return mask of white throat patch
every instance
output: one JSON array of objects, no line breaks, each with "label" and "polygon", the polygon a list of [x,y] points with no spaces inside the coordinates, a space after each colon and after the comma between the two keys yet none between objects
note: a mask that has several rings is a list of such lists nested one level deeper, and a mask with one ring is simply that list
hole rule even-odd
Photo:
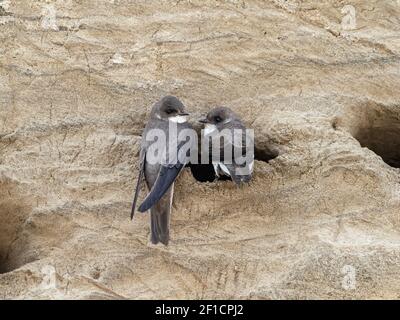
[{"label": "white throat patch", "polygon": [[213,124],[206,124],[204,130],[204,136],[207,136],[211,134],[212,133],[217,130],[217,127]]},{"label": "white throat patch", "polygon": [[169,119],[169,121],[176,123],[183,123],[187,122],[188,118],[187,116],[178,115],[178,116],[171,117],[167,118]]}]

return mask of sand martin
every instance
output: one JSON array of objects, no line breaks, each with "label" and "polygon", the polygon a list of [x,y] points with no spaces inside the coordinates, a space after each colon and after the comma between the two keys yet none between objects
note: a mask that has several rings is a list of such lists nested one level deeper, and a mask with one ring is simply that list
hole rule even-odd
[{"label": "sand martin", "polygon": [[[171,96],[166,96],[153,105],[149,120],[144,130],[141,143],[141,148],[139,158],[139,174],[133,203],[132,207],[131,218],[133,217],[143,177],[150,191],[138,209],[141,213],[150,209],[151,221],[151,241],[154,245],[160,242],[167,246],[169,239],[169,227],[174,187],[174,181],[187,163],[186,159],[182,160],[179,154],[185,143],[176,139],[183,130],[189,131],[193,131],[191,126],[187,121],[188,114],[185,110],[184,104],[175,97]],[[160,136],[165,136],[166,142],[162,142]],[[157,139],[153,138],[157,135]]]},{"label": "sand martin", "polygon": [[254,138],[251,132],[246,130],[246,128],[238,116],[230,109],[226,107],[217,107],[208,112],[205,118],[198,120],[206,126],[202,131],[203,138],[212,137],[219,134],[225,138],[219,138],[220,143],[216,146],[219,151],[217,157],[215,157],[215,141],[212,142],[210,149],[213,166],[217,177],[225,176],[229,176],[235,183],[239,185],[244,182],[249,182],[252,176],[254,161]]}]

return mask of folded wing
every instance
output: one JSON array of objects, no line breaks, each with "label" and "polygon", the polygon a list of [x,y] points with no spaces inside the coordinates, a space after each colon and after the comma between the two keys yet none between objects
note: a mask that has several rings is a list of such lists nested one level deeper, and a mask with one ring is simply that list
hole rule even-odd
[{"label": "folded wing", "polygon": [[157,178],[151,190],[143,202],[138,209],[140,212],[144,212],[151,208],[154,204],[158,202],[168,190],[184,167],[184,164],[179,163],[174,165],[161,165],[159,173]]}]

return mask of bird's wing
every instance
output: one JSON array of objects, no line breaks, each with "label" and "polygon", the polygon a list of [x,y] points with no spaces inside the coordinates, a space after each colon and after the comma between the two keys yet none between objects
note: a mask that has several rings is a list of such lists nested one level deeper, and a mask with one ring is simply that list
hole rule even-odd
[{"label": "bird's wing", "polygon": [[[232,158],[232,163],[223,163],[225,168],[221,168],[224,170],[228,170],[230,175],[232,179],[236,184],[240,185],[244,182],[248,182],[251,178],[252,168],[253,164],[247,162],[240,164],[236,162],[234,148],[239,148],[241,152],[241,156],[245,157],[249,154],[254,162],[254,141],[252,136],[246,133],[246,128],[242,125],[235,124],[235,128],[230,128],[233,135],[233,129],[242,129],[242,137],[236,137],[231,141],[226,142],[231,144]],[[221,155],[224,152],[223,147],[221,147]]]},{"label": "bird's wing", "polygon": [[[177,147],[177,153],[168,154],[167,159],[167,164],[160,164],[160,169],[156,180],[151,189],[149,193],[143,202],[139,207],[139,212],[144,212],[151,208],[154,204],[158,202],[169,189],[185,166],[187,163],[181,163],[177,157],[181,148],[188,142],[184,141],[180,141]],[[183,128],[188,125],[182,125]],[[191,140],[190,143],[194,143]]]},{"label": "bird's wing", "polygon": [[140,151],[139,160],[139,171],[136,188],[133,202],[132,206],[131,215],[131,219],[133,219],[134,214],[136,207],[136,205],[139,194],[143,180],[144,176],[145,157],[146,153],[144,150],[142,150]]},{"label": "bird's wing", "polygon": [[184,164],[179,163],[174,165],[161,165],[159,173],[157,178],[151,190],[141,205],[140,205],[138,210],[141,212],[144,212],[151,208],[154,204],[158,202],[168,190],[184,167]]},{"label": "bird's wing", "polygon": [[[252,162],[248,163],[246,159],[244,163],[240,163],[236,162],[235,158],[234,158],[232,163],[229,164],[227,163],[224,164],[226,169],[228,170],[232,179],[237,185],[241,185],[244,182],[249,182],[251,178],[253,170],[254,161],[254,152],[250,155],[253,155],[253,156],[250,161]],[[249,149],[243,148],[242,151],[244,156],[248,150]]]}]

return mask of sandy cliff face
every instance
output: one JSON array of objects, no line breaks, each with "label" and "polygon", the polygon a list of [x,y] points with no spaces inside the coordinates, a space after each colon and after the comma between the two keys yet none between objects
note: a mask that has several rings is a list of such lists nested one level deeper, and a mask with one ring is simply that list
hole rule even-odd
[{"label": "sandy cliff face", "polygon": [[[129,1],[3,1],[0,7],[0,298],[318,298],[400,298],[400,3],[396,1],[241,1]],[[195,117],[217,105],[226,105],[235,110],[255,131],[258,152],[254,178],[250,185],[238,190],[232,182],[200,183],[186,170],[177,183],[171,224],[172,238],[169,247],[149,245],[149,215],[138,213],[130,223],[129,214],[137,170],[137,157],[140,135],[152,104],[166,93],[178,96]],[[280,154],[267,163],[271,152]]]}]

